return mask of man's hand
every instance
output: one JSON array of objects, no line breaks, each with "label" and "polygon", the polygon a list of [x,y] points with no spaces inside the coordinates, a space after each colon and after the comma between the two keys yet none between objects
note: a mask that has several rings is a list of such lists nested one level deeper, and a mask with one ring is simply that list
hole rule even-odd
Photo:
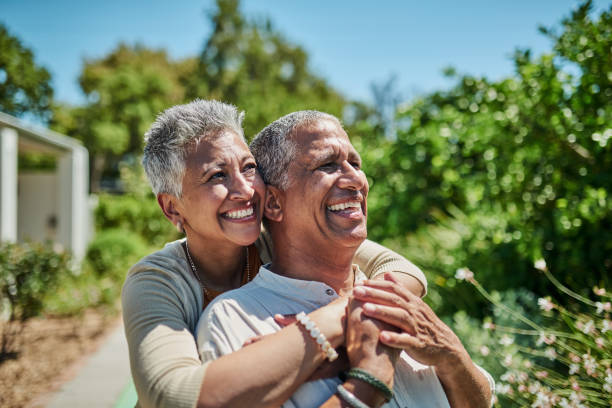
[{"label": "man's hand", "polygon": [[[385,383],[391,388],[393,387],[394,365],[400,351],[382,344],[379,340],[381,330],[393,330],[394,328],[383,322],[366,317],[363,312],[363,302],[352,297],[349,301],[347,312],[346,346],[350,367],[363,369]],[[380,392],[374,389],[370,385],[353,380],[351,385],[361,389],[353,389],[373,407],[381,404],[385,401]]]},{"label": "man's hand", "polygon": [[381,342],[391,347],[405,350],[411,357],[425,365],[434,366],[445,390],[452,407],[475,406],[488,407],[491,395],[487,379],[474,364],[459,339],[449,327],[442,322],[427,304],[397,283],[391,274],[385,274],[385,280],[370,280],[354,289],[353,296],[363,302],[363,313],[368,316],[385,322],[401,330],[399,333],[391,330],[383,330],[379,337]]}]

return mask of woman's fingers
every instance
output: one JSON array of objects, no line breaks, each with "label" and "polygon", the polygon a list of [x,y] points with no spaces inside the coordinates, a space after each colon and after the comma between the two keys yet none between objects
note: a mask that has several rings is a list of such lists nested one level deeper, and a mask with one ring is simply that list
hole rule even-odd
[{"label": "woman's fingers", "polygon": [[416,332],[416,328],[410,312],[403,308],[372,303],[365,303],[363,306],[363,312],[366,316],[385,322],[409,334],[413,334]]},{"label": "woman's fingers", "polygon": [[274,319],[278,325],[279,324],[281,327],[285,327],[297,321],[296,320],[295,314],[282,315],[280,314],[274,314]]},{"label": "woman's fingers", "polygon": [[257,335],[259,336],[254,336],[249,338],[243,343],[243,347],[245,347],[249,345],[257,342],[261,340],[264,337],[261,335]]}]

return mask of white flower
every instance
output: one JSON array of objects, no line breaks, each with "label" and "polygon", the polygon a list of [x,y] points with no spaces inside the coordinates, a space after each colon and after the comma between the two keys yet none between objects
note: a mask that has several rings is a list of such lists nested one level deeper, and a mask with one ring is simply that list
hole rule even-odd
[{"label": "white flower", "polygon": [[597,302],[595,303],[597,310],[597,314],[600,314],[604,312],[605,311],[610,311],[611,307],[611,303],[609,302],[601,303],[603,302]]},{"label": "white flower", "polygon": [[501,384],[497,384],[495,388],[496,393],[499,394],[504,395],[510,393],[511,389],[510,385],[509,384],[499,383]]},{"label": "white flower", "polygon": [[589,334],[594,329],[595,325],[593,321],[594,320],[589,320],[589,321],[585,323],[581,329],[584,334]]},{"label": "white flower", "polygon": [[465,280],[472,281],[474,276],[472,271],[471,271],[467,268],[460,268],[456,270],[455,278],[458,280]]},{"label": "white flower", "polygon": [[512,344],[513,344],[514,340],[511,336],[505,335],[503,335],[499,341],[499,345],[500,344],[504,346],[508,346]]},{"label": "white flower", "polygon": [[591,356],[587,354],[582,355],[583,361],[583,365],[588,375],[592,374],[596,371],[597,367],[597,363],[595,359]]},{"label": "white flower", "polygon": [[490,349],[485,345],[484,345],[480,347],[480,353],[484,356],[486,356],[490,354]]},{"label": "white flower", "polygon": [[609,370],[604,380],[605,382],[604,386],[603,387],[604,390],[609,393],[612,392],[612,371]]},{"label": "white flower", "polygon": [[553,334],[549,336],[548,336],[543,332],[541,332],[537,340],[536,341],[536,345],[539,346],[543,343],[550,345],[554,343],[556,340],[556,336]]},{"label": "white flower", "polygon": [[545,351],[545,356],[551,360],[553,360],[555,359],[557,355],[556,350],[552,347],[548,347]]},{"label": "white flower", "polygon": [[595,342],[598,347],[603,349],[605,344],[605,342],[603,338],[599,337],[598,336],[595,340]]},{"label": "white flower", "polygon": [[506,367],[509,367],[512,363],[512,355],[508,354],[504,357],[504,360],[502,361],[502,365]]},{"label": "white flower", "polygon": [[606,289],[604,288],[600,288],[596,286],[593,289],[593,290],[596,295],[603,296],[606,294]]},{"label": "white flower", "polygon": [[572,363],[574,364],[570,364],[569,370],[569,374],[572,375],[578,372],[580,367],[578,364]]},{"label": "white flower", "polygon": [[535,261],[534,266],[537,269],[541,271],[546,271],[547,267],[546,263],[544,259],[540,259]]},{"label": "white flower", "polygon": [[602,333],[606,333],[608,331],[612,330],[612,321],[605,319],[604,319],[602,323]]},{"label": "white flower", "polygon": [[537,400],[532,403],[531,407],[536,408],[547,408],[552,406],[552,402],[549,397],[548,395],[543,392],[538,392],[536,399]]},{"label": "white flower", "polygon": [[549,298],[539,298],[538,301],[538,306],[539,306],[541,310],[548,311],[552,310],[554,308],[554,304],[551,302]]},{"label": "white flower", "polygon": [[495,327],[496,326],[492,323],[488,321],[487,321],[483,323],[483,328],[487,330],[493,330]]}]

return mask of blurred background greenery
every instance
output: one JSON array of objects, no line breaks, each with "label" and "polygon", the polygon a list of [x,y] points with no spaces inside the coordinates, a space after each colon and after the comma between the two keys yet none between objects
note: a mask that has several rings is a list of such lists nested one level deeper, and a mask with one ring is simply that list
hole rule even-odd
[{"label": "blurred background greenery", "polygon": [[[371,187],[368,216],[370,237],[402,253],[425,271],[429,282],[428,302],[459,334],[473,356],[494,374],[501,375],[498,355],[481,352],[483,344],[494,350],[496,340],[481,329],[482,319],[492,315],[502,322],[509,317],[455,278],[456,269],[469,266],[479,281],[502,303],[540,322],[536,298],[547,296],[569,309],[582,307],[560,293],[534,266],[534,260],[544,258],[557,279],[585,297],[593,298],[593,287],[609,287],[612,267],[612,158],[609,141],[612,137],[612,8],[593,14],[590,0],[578,5],[556,26],[539,30],[553,42],[550,51],[535,56],[528,48],[514,51],[515,74],[495,81],[446,68],[445,73],[454,84],[447,89],[400,101],[396,96],[393,78],[375,88],[374,104],[349,100],[309,68],[309,55],[301,46],[288,40],[267,21],[251,21],[240,12],[238,0],[220,0],[210,17],[213,29],[199,55],[175,61],[163,50],[120,44],[108,55],[85,61],[78,81],[87,101],[74,107],[54,100],[48,72],[34,62],[32,54],[6,28],[0,25],[0,68],[6,79],[0,83],[0,111],[15,115],[34,115],[58,132],[80,139],[90,152],[90,187],[100,200],[96,212],[97,234],[78,273],[66,266],[65,283],[50,285],[46,305],[34,304],[32,312],[18,312],[15,319],[45,310],[55,313],[75,313],[85,305],[115,304],[126,271],[131,262],[178,237],[157,206],[140,168],[143,134],[161,110],[197,97],[227,101],[246,111],[245,132],[250,137],[278,116],[300,109],[318,109],[341,117],[355,146],[361,152]],[[34,168],[53,165],[42,157],[20,157],[20,166]],[[7,244],[0,251],[3,273],[17,250]],[[7,299],[14,299],[6,279],[1,294]],[[552,364],[560,373],[568,367]]]}]

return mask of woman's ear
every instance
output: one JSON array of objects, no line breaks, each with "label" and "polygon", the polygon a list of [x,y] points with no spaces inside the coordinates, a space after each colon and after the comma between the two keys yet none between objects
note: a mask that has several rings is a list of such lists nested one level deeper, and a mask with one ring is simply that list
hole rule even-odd
[{"label": "woman's ear", "polygon": [[264,202],[264,216],[271,221],[278,222],[282,221],[283,216],[282,205],[282,199],[283,193],[277,188],[273,186],[267,185],[266,192]]},{"label": "woman's ear", "polygon": [[179,212],[178,207],[178,200],[176,196],[169,194],[165,193],[161,193],[157,195],[157,200],[159,205],[167,219],[176,227],[179,232],[184,232],[184,222],[183,218]]}]

